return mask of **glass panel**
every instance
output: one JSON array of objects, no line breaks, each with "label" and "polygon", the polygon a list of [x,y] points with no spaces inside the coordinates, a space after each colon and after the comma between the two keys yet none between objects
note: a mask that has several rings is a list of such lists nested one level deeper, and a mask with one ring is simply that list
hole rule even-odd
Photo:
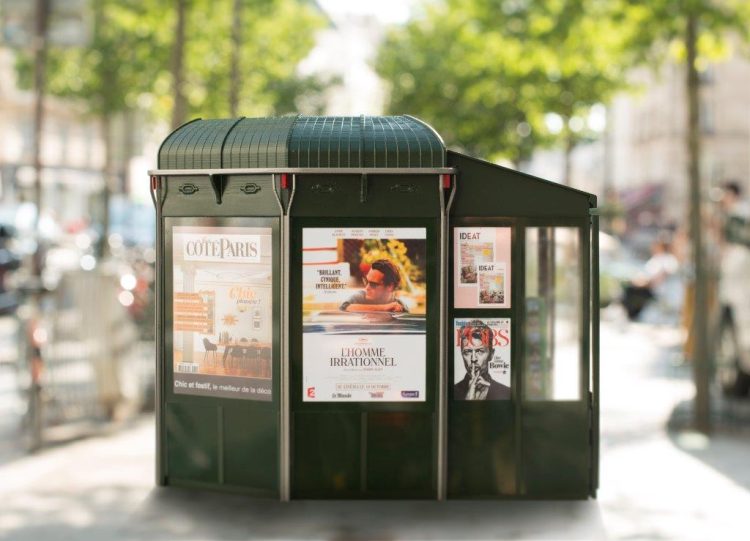
[{"label": "glass panel", "polygon": [[579,229],[572,227],[534,227],[526,229],[526,260],[525,293],[526,319],[524,333],[525,340],[524,393],[527,400],[578,400],[580,395],[581,341],[582,337],[581,320],[582,301]]},{"label": "glass panel", "polygon": [[174,227],[172,235],[173,256],[172,291],[174,393],[183,394],[267,401],[272,401],[273,286],[272,265],[273,250],[272,229],[268,227],[254,227],[182,225]]},{"label": "glass panel", "polygon": [[510,283],[511,269],[511,227],[455,227],[454,232],[454,300],[455,308],[478,308],[491,309],[511,307]]},{"label": "glass panel", "polygon": [[511,400],[511,318],[462,318],[454,320],[454,390],[454,400]]},{"label": "glass panel", "polygon": [[[426,295],[427,229],[418,227],[303,228],[302,274],[303,346],[303,402],[424,402],[426,398],[427,351],[426,326],[427,300]],[[329,260],[319,258],[320,251],[329,254]]]}]

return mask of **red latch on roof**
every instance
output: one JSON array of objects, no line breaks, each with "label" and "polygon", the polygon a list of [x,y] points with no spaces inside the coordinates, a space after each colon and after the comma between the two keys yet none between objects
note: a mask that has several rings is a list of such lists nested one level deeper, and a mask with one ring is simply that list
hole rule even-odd
[{"label": "red latch on roof", "polygon": [[154,191],[156,190],[158,185],[158,181],[156,176],[151,176],[151,190]]},{"label": "red latch on roof", "polygon": [[441,174],[442,180],[442,185],[444,189],[447,189],[451,187],[451,175],[447,174],[443,174],[442,176]]},{"label": "red latch on roof", "polygon": [[283,189],[288,189],[289,187],[289,183],[288,174],[284,173],[285,174],[281,174],[280,185],[282,190]]}]

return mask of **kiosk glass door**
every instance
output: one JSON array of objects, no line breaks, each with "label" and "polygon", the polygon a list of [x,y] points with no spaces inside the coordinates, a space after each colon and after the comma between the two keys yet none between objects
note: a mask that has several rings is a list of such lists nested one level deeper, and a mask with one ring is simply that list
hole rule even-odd
[{"label": "kiosk glass door", "polygon": [[575,401],[580,399],[582,303],[582,273],[580,257],[581,252],[578,230],[574,228],[550,227],[534,227],[526,229],[526,280],[525,294],[526,312],[525,333],[527,345],[524,382],[525,400],[530,401]]},{"label": "kiosk glass door", "polygon": [[585,497],[589,490],[590,444],[590,423],[588,347],[589,336],[588,317],[584,310],[588,303],[589,262],[587,258],[589,238],[582,227],[571,224],[563,226],[544,225],[525,228],[524,327],[523,399],[522,404],[523,492],[529,496]]}]

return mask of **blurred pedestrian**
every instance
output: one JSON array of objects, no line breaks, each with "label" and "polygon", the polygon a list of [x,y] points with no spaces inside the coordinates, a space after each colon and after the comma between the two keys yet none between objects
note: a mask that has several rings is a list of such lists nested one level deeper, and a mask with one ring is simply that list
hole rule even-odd
[{"label": "blurred pedestrian", "polygon": [[732,366],[726,367],[733,373],[722,377],[724,388],[736,394],[745,394],[750,388],[750,290],[748,276],[750,268],[750,205],[742,196],[742,190],[739,183],[731,181],[723,184],[720,206],[722,212],[721,223],[721,250],[719,274],[719,297],[720,307],[719,340],[724,348],[727,342],[731,343],[734,359],[726,359]]},{"label": "blurred pedestrian", "polygon": [[665,231],[661,233],[651,246],[651,256],[645,264],[642,279],[642,285],[648,288],[655,302],[651,303],[642,316],[642,320],[653,323],[677,323],[683,300],[683,278],[679,261],[674,252],[670,233]]}]

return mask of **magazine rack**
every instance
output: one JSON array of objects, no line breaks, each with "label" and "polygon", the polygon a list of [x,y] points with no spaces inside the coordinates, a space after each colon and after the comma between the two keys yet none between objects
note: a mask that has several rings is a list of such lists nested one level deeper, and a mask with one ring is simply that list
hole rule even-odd
[{"label": "magazine rack", "polygon": [[149,173],[157,217],[157,484],[239,491],[267,498],[584,498],[595,495],[598,484],[598,228],[595,196],[447,150],[433,128],[413,117],[294,117],[193,121],[174,131],[160,146],[158,169]]}]

